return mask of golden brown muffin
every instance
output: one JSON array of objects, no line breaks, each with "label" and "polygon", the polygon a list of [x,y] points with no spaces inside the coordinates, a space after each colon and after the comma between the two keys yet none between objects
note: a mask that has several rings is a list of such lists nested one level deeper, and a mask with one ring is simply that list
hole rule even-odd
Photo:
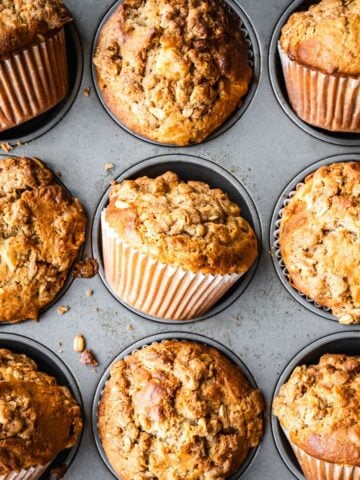
[{"label": "golden brown muffin", "polygon": [[85,215],[80,203],[76,198],[69,196],[63,187],[55,183],[52,173],[39,160],[27,158],[6,158],[0,162],[0,322],[17,322],[28,319],[37,319],[39,311],[53,300],[61,289],[69,273],[70,268],[78,253],[85,239]]},{"label": "golden brown muffin", "polygon": [[150,139],[169,144],[184,145],[201,142],[220,126],[236,109],[247,92],[252,75],[247,49],[238,17],[224,2],[212,0],[145,0],[125,0],[113,14],[102,30],[94,61],[97,68],[98,83],[108,107],[131,130]]},{"label": "golden brown muffin", "polygon": [[16,354],[4,349],[0,349],[0,475],[5,475],[38,466],[45,465],[53,459],[63,450],[72,447],[78,441],[82,428],[82,420],[80,408],[68,389],[57,384],[56,379],[44,373],[39,372],[35,363],[25,355]]},{"label": "golden brown muffin", "polygon": [[260,391],[250,387],[242,372],[216,349],[193,342],[169,340],[148,346],[113,364],[110,378],[105,387],[101,400],[98,415],[99,433],[106,455],[117,474],[124,480],[137,480],[142,478],[201,480],[227,478],[238,469],[248,454],[249,450],[259,444],[263,429],[263,400]]},{"label": "golden brown muffin", "polygon": [[283,211],[280,229],[280,244],[282,256],[294,287],[320,305],[331,308],[334,315],[338,317],[341,323],[360,323],[360,317],[360,162],[347,162],[334,164],[322,167],[307,177]]},{"label": "golden brown muffin", "polygon": [[72,20],[72,18],[61,0],[2,0],[0,3],[0,59],[31,45],[41,42],[46,37],[50,35]]},{"label": "golden brown muffin", "polygon": [[146,177],[142,177],[135,180],[126,180],[112,186],[110,194],[110,203],[105,212],[105,218],[109,225],[114,228],[119,236],[133,247],[166,264],[180,267],[188,271],[221,275],[246,272],[251,266],[257,256],[257,240],[254,232],[248,222],[240,216],[240,209],[221,189],[211,189],[206,183],[195,181],[182,182],[175,173],[167,172],[153,179]]},{"label": "golden brown muffin", "polygon": [[325,73],[352,76],[360,76],[360,0],[322,0],[321,2],[310,7],[308,11],[294,13],[283,28],[280,40],[281,47],[289,56],[293,60],[301,64],[321,71]]},{"label": "golden brown muffin", "polygon": [[295,369],[290,378],[281,388],[279,395],[274,399],[273,412],[278,418],[282,426],[289,435],[291,442],[313,457],[328,462],[356,466],[360,467],[360,356],[333,355],[328,354],[322,356],[318,365],[300,366]]}]

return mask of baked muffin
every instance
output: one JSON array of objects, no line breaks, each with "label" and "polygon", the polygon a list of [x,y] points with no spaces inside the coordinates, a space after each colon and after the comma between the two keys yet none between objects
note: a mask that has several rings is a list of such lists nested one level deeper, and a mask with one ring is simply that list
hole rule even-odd
[{"label": "baked muffin", "polygon": [[356,162],[343,162],[321,167],[306,178],[304,183],[299,185],[295,194],[283,210],[279,237],[281,254],[290,277],[291,284],[302,293],[320,305],[331,309],[333,314],[344,324],[360,323],[360,163]]},{"label": "baked muffin", "polygon": [[312,6],[306,11],[294,13],[283,27],[279,45],[285,80],[290,102],[297,115],[306,122],[315,126],[328,130],[340,132],[360,132],[360,0],[323,0],[317,4]]},{"label": "baked muffin", "polygon": [[135,180],[126,180],[112,186],[109,205],[102,214],[103,255],[106,279],[118,297],[141,312],[161,318],[181,320],[200,316],[213,306],[236,281],[251,267],[257,256],[257,240],[254,232],[246,220],[242,218],[239,206],[232,202],[224,191],[212,189],[206,183],[195,181],[183,182],[175,173],[167,172],[156,178],[141,177]]},{"label": "baked muffin", "polygon": [[273,411],[287,435],[307,480],[357,480],[360,475],[360,356],[353,356],[327,354],[320,358],[319,364],[308,366],[304,365],[296,368],[287,382],[281,387],[279,395],[274,400]]},{"label": "baked muffin", "polygon": [[73,262],[77,257],[79,250],[85,239],[85,216],[79,201],[69,195],[63,187],[57,184],[50,170],[37,159],[23,158],[5,158],[0,164],[0,322],[18,322],[28,319],[37,319],[39,311],[54,299],[63,286]]},{"label": "baked muffin", "polygon": [[108,107],[119,120],[132,131],[149,139],[167,144],[185,145],[201,142],[222,125],[227,118],[237,109],[248,90],[252,75],[252,69],[249,63],[248,46],[240,29],[240,20],[225,2],[212,0],[179,0],[175,3],[164,0],[125,0],[116,10],[102,29],[94,60],[99,88]]},{"label": "baked muffin", "polygon": [[252,448],[259,444],[263,430],[262,412],[264,407],[261,393],[250,386],[242,372],[216,349],[193,342],[168,340],[161,343],[153,344],[133,353],[124,359],[114,363],[100,401],[98,416],[98,427],[101,441],[106,455],[115,472],[123,480],[137,480],[148,478],[163,480],[177,479],[196,480],[225,479],[238,470]]},{"label": "baked muffin", "polygon": [[1,0],[0,5],[0,76],[1,80],[0,99],[0,132],[10,129],[35,117],[48,110],[61,101],[66,96],[68,89],[68,73],[65,34],[63,26],[73,20],[61,0]]},{"label": "baked muffin", "polygon": [[49,465],[60,452],[75,445],[79,438],[82,428],[82,417],[80,408],[68,389],[58,385],[56,379],[39,371],[35,362],[25,355],[14,353],[5,349],[0,349],[0,477],[5,479],[20,480],[24,478],[34,480],[39,479]]}]

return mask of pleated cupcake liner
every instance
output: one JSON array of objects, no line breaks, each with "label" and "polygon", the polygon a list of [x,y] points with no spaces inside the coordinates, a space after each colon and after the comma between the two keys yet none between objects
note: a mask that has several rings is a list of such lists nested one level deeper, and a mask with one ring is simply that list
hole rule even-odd
[{"label": "pleated cupcake liner", "polygon": [[327,74],[304,66],[290,59],[278,43],[278,48],[287,90],[291,106],[297,115],[307,123],[320,128],[337,132],[349,132],[353,133],[360,132],[360,77],[349,77]]},{"label": "pleated cupcake liner", "polygon": [[65,32],[63,28],[40,43],[27,48],[0,61],[0,132],[4,131],[19,125],[47,111],[63,100],[68,91],[68,70]]},{"label": "pleated cupcake liner", "polygon": [[103,211],[101,220],[102,226],[102,240],[105,277],[115,294],[123,301],[141,312],[155,317],[172,320],[188,320],[203,315],[232,287],[243,274],[216,275],[195,273],[164,264],[135,249],[120,239],[115,230],[106,223]]},{"label": "pleated cupcake liner", "polygon": [[19,472],[13,472],[7,475],[0,475],[0,480],[39,480],[41,477],[45,472],[51,463],[50,461],[49,463],[44,466],[32,467],[30,469],[22,470]]}]

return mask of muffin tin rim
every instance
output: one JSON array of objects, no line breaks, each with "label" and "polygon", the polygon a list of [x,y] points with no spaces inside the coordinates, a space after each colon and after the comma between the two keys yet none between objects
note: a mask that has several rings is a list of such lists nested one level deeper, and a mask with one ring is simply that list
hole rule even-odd
[{"label": "muffin tin rim", "polygon": [[93,62],[101,31],[104,26],[116,9],[125,0],[115,0],[101,18],[100,22],[96,28],[95,34],[92,41],[90,64],[91,80],[98,99],[103,109],[115,124],[132,137],[154,146],[161,146],[173,149],[178,148],[189,148],[204,144],[215,139],[225,133],[237,124],[249,110],[257,94],[263,72],[262,63],[262,52],[258,35],[252,21],[244,8],[235,0],[224,0],[227,5],[234,11],[241,21],[241,30],[246,32],[247,36],[245,38],[250,38],[251,47],[248,48],[252,54],[251,59],[253,71],[253,76],[247,94],[242,98],[240,106],[211,134],[206,138],[200,142],[182,146],[164,143],[150,139],[133,131],[122,122],[111,110],[107,105],[98,85],[96,68]]},{"label": "muffin tin rim", "polygon": [[[284,10],[276,21],[275,26],[271,34],[267,57],[268,61],[268,71],[271,89],[278,103],[283,111],[292,122],[294,124],[312,137],[329,144],[350,147],[360,147],[360,134],[355,133],[337,132],[333,132],[322,129],[307,123],[300,118],[293,110],[287,97],[286,88],[284,93],[279,80],[279,76],[284,76],[280,65],[277,70],[278,51],[278,43],[281,34],[281,30],[291,15],[297,11],[306,0],[293,0]],[[317,3],[316,0],[311,0],[313,4]]]},{"label": "muffin tin rim", "polygon": [[[282,385],[287,382],[295,368],[301,364],[301,359],[317,347],[320,347],[334,341],[355,338],[360,341],[360,330],[349,329],[344,331],[329,333],[312,341],[304,346],[296,353],[289,360],[282,369],[280,374],[277,380],[271,396],[270,415],[270,424],[272,436],[277,452],[284,464],[293,476],[298,480],[306,480],[301,470],[300,466],[296,466],[281,446],[282,445],[281,436],[283,432],[279,421],[273,413],[272,408],[275,397],[277,396]],[[360,346],[359,348],[359,355],[360,353]]]},{"label": "muffin tin rim", "polygon": [[122,300],[114,293],[106,279],[104,271],[102,249],[99,244],[99,233],[101,230],[101,213],[107,204],[111,185],[104,191],[97,205],[91,224],[91,232],[90,236],[92,256],[98,259],[99,267],[99,275],[102,282],[114,299],[129,311],[136,314],[140,318],[162,324],[183,325],[203,321],[221,313],[236,302],[249,286],[254,277],[260,263],[263,245],[262,244],[262,226],[260,216],[256,205],[246,187],[231,173],[226,169],[213,161],[202,157],[185,153],[177,153],[173,153],[161,154],[152,156],[142,160],[128,167],[114,179],[117,182],[133,176],[137,170],[153,166],[156,159],[156,165],[160,165],[164,163],[179,161],[176,163],[191,163],[202,167],[209,168],[224,177],[239,192],[250,211],[251,217],[250,224],[256,235],[258,243],[258,255],[251,267],[233,286],[229,291],[233,290],[230,296],[224,301],[223,297],[207,312],[201,316],[186,320],[169,320],[158,317],[151,316],[136,309]]},{"label": "muffin tin rim", "polygon": [[313,313],[321,317],[334,322],[339,323],[338,319],[331,313],[331,309],[323,306],[317,305],[315,301],[307,297],[290,284],[289,280],[285,276],[279,262],[282,257],[277,258],[275,253],[277,249],[274,245],[275,241],[275,234],[279,228],[276,224],[281,218],[279,214],[284,207],[284,201],[289,198],[289,194],[295,190],[297,185],[303,182],[308,175],[314,172],[323,166],[330,165],[334,163],[356,162],[360,162],[360,153],[347,153],[345,154],[338,154],[326,157],[311,164],[304,168],[289,181],[279,196],[275,204],[271,217],[269,231],[269,237],[270,255],[272,263],[278,278],[283,286],[293,299],[297,301],[302,306]]},{"label": "muffin tin rim", "polygon": [[[94,441],[96,445],[99,456],[107,468],[116,479],[121,480],[114,471],[108,459],[102,446],[98,428],[98,424],[97,420],[98,414],[98,408],[105,385],[110,377],[110,369],[113,364],[118,361],[126,358],[135,352],[153,344],[161,343],[165,340],[176,340],[193,342],[208,346],[216,349],[242,371],[247,380],[252,388],[259,389],[255,378],[250,370],[245,363],[240,357],[224,344],[205,335],[186,331],[167,331],[146,336],[141,338],[124,348],[110,361],[101,375],[92,397],[91,408],[91,428]],[[250,449],[246,458],[238,471],[233,473],[227,480],[238,480],[250,469],[258,455],[258,453],[261,448],[267,425],[266,425],[265,410],[262,415],[263,421],[263,434],[257,447]]]}]

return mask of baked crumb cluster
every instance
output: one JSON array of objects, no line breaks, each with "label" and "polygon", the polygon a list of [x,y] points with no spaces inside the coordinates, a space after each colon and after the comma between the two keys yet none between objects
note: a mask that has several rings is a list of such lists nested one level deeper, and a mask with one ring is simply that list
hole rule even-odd
[{"label": "baked crumb cluster", "polygon": [[329,307],[343,324],[360,323],[360,162],[346,162],[322,167],[305,179],[305,184],[300,186],[283,212],[280,230],[281,253],[294,286],[322,306]]},{"label": "baked crumb cluster", "polygon": [[236,471],[244,460],[250,448],[257,446],[262,435],[263,425],[262,421],[263,403],[260,391],[251,388],[240,370],[215,349],[192,342],[170,340],[148,346],[115,363],[111,370],[111,376],[105,387],[99,410],[99,431],[106,454],[114,469],[123,480],[159,479],[215,480],[227,478]]},{"label": "baked crumb cluster", "polygon": [[209,185],[196,181],[183,182],[175,173],[167,172],[156,178],[141,177],[135,180],[126,180],[112,187],[109,206],[106,210],[106,219],[125,241],[167,264],[179,266],[187,270],[214,274],[239,273],[247,271],[257,256],[257,242],[254,232],[246,220],[242,218],[239,206],[232,202],[226,194],[219,189],[211,189]]}]

